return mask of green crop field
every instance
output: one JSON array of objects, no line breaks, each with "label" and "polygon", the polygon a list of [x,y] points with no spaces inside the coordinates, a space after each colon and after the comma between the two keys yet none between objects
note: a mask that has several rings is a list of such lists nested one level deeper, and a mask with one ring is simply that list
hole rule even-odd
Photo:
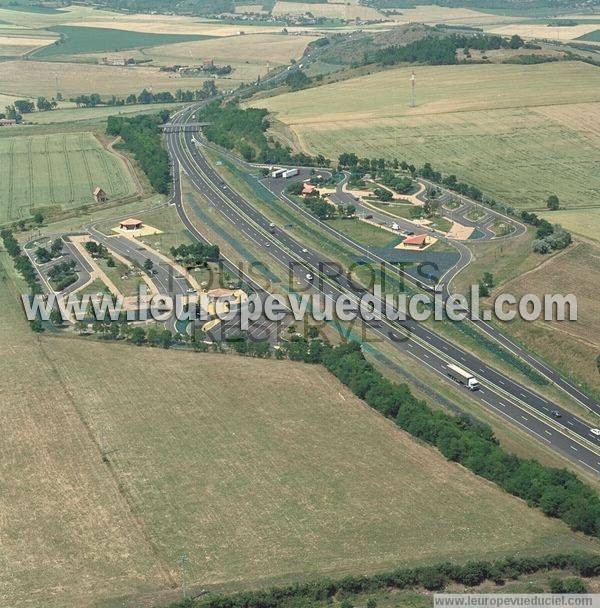
[{"label": "green crop field", "polygon": [[129,49],[201,40],[207,38],[206,36],[199,36],[175,34],[163,34],[145,33],[105,28],[70,26],[62,25],[53,27],[50,31],[61,35],[63,39],[61,43],[48,46],[41,49],[33,54],[38,59],[92,52],[111,52]]},{"label": "green crop field", "polygon": [[81,606],[107,607],[167,604],[178,597],[180,555],[188,555],[188,582],[191,588],[247,587],[320,575],[370,572],[402,564],[533,553],[598,549],[598,542],[572,533],[563,524],[548,518],[420,444],[360,402],[321,367],[220,355],[196,354],[33,334],[24,321],[12,266],[6,254],[0,253],[0,275],[5,286],[0,292],[0,347],[4,355],[0,363],[2,450],[0,471],[3,481],[3,567],[0,576],[0,604],[13,608]]},{"label": "green crop field", "polygon": [[577,40],[588,41],[599,42],[600,40],[600,29],[597,29],[582,36],[577,39]]},{"label": "green crop field", "polygon": [[428,162],[447,173],[452,173],[499,199],[522,208],[543,208],[548,194],[557,193],[566,209],[600,204],[600,185],[597,179],[600,168],[600,71],[595,67],[577,62],[561,62],[534,66],[490,65],[419,67],[416,71],[416,107],[410,108],[410,68],[401,68],[249,103],[268,109],[295,133],[303,149],[335,158],[342,151],[355,152],[361,156],[399,158],[418,165]]},{"label": "green crop field", "polygon": [[53,208],[73,208],[93,202],[92,191],[96,186],[103,188],[112,199],[135,193],[135,188],[127,170],[120,159],[105,150],[90,132],[24,137],[0,138],[0,223],[13,221],[31,216],[37,210]]}]

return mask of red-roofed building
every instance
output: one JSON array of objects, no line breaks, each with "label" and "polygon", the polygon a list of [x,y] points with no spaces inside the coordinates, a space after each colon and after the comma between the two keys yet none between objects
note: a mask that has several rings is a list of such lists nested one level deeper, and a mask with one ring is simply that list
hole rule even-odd
[{"label": "red-roofed building", "polygon": [[303,184],[303,189],[301,193],[304,196],[310,195],[314,192],[315,188],[312,184],[306,183]]},{"label": "red-roofed building", "polygon": [[106,202],[108,198],[106,192],[101,188],[99,187],[95,187],[93,191],[93,196],[96,202]]},{"label": "red-roofed building", "polygon": [[424,247],[427,243],[427,236],[423,234],[424,235],[418,235],[408,236],[403,242],[403,246],[416,249],[420,249]]}]

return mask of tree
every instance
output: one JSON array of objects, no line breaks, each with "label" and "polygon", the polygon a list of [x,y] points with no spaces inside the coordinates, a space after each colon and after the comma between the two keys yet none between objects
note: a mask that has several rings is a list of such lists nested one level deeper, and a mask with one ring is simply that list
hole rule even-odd
[{"label": "tree", "polygon": [[51,312],[49,318],[52,324],[56,327],[60,327],[63,325],[63,321],[62,316],[59,310],[54,308]]},{"label": "tree", "polygon": [[558,210],[559,208],[559,199],[557,195],[553,194],[548,197],[547,202],[547,208],[551,210]]},{"label": "tree", "polygon": [[338,160],[340,167],[350,168],[358,166],[358,158],[356,154],[352,153],[343,153],[339,155]]},{"label": "tree", "polygon": [[108,267],[115,267],[116,265],[114,258],[111,256],[109,256],[106,262]]},{"label": "tree", "polygon": [[148,272],[149,272],[153,269],[154,265],[153,261],[151,259],[147,258],[146,258],[143,265],[144,269]]},{"label": "tree", "polygon": [[517,49],[520,48],[524,46],[524,42],[522,38],[521,37],[517,35],[513,35],[510,39],[509,44],[509,48],[513,49]]},{"label": "tree", "polygon": [[134,327],[131,333],[130,340],[132,343],[138,346],[142,345],[146,340],[146,334],[145,330],[141,327]]},{"label": "tree", "polygon": [[44,331],[44,329],[41,320],[37,319],[36,319],[30,322],[30,324],[31,330],[36,333],[40,333]]},{"label": "tree", "polygon": [[16,109],[15,105],[8,105],[5,107],[6,113],[6,118],[8,119],[15,120],[18,122],[20,122],[22,118],[21,114]]},{"label": "tree", "polygon": [[294,70],[287,75],[285,80],[285,84],[290,87],[292,91],[296,91],[304,88],[310,84],[311,80],[302,70]]},{"label": "tree", "polygon": [[52,258],[52,256],[49,250],[44,247],[38,247],[35,254],[38,261],[39,262],[43,264],[49,262]]},{"label": "tree", "polygon": [[384,202],[388,202],[392,200],[393,199],[393,195],[389,190],[382,188],[375,188],[374,190],[374,194],[380,201]]},{"label": "tree", "polygon": [[287,186],[287,191],[289,194],[296,195],[300,195],[302,192],[304,187],[304,183],[300,181],[295,181],[297,182],[293,182]]},{"label": "tree", "polygon": [[570,594],[583,594],[587,593],[587,589],[585,583],[581,579],[577,578],[570,578],[563,581],[563,586],[564,590],[563,593]]},{"label": "tree", "polygon": [[80,320],[75,323],[75,329],[80,333],[78,334],[82,335],[87,332],[88,327],[88,323],[86,321]]},{"label": "tree", "polygon": [[541,219],[537,227],[536,236],[538,239],[542,239],[550,235],[554,231],[554,227],[547,220]]},{"label": "tree", "polygon": [[492,273],[488,272],[484,272],[482,280],[483,283],[490,288],[493,288],[495,284],[494,279]]},{"label": "tree", "polygon": [[44,220],[44,215],[40,212],[38,212],[34,214],[33,219],[36,224],[40,225],[42,224]]},{"label": "tree", "polygon": [[53,104],[44,97],[38,97],[37,100],[37,104],[36,102],[37,107],[40,112],[49,111],[53,109]]},{"label": "tree", "polygon": [[173,341],[173,337],[171,331],[164,329],[160,334],[158,338],[158,343],[161,348],[168,349],[171,345]]},{"label": "tree", "polygon": [[56,257],[60,256],[62,253],[63,243],[61,239],[57,237],[52,243],[50,250],[50,252],[53,258]]},{"label": "tree", "polygon": [[19,99],[14,102],[14,105],[17,111],[21,114],[30,113],[34,111],[35,107],[34,102],[27,100]]}]

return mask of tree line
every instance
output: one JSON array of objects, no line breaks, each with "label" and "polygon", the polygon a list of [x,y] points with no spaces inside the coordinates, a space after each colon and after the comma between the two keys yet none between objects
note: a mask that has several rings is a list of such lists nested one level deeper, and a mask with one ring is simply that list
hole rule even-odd
[{"label": "tree line", "polygon": [[[18,242],[15,238],[11,230],[5,229],[0,232],[0,237],[7,252],[12,259],[16,269],[22,276],[29,288],[32,296],[43,293],[36,271],[28,256],[24,254]],[[43,330],[41,321],[37,319],[30,323],[32,330],[38,332]]]},{"label": "tree line", "polygon": [[407,386],[395,384],[386,378],[366,360],[359,344],[351,342],[339,346],[326,348],[323,353],[322,361],[326,368],[345,384],[361,399],[415,437],[438,448],[447,459],[457,462],[481,476],[494,482],[506,491],[525,500],[530,505],[541,509],[546,515],[561,519],[573,529],[594,536],[600,536],[600,499],[594,490],[569,471],[547,467],[534,460],[521,458],[507,452],[499,445],[490,428],[474,422],[465,415],[453,416],[438,410],[434,411],[423,401],[416,398]]},{"label": "tree line", "polygon": [[135,155],[136,159],[147,176],[155,191],[164,194],[169,192],[171,184],[171,171],[168,153],[162,145],[161,134],[159,126],[169,120],[169,112],[164,110],[157,114],[147,115],[140,115],[132,117],[124,116],[108,116],[106,134],[122,137],[124,147]]},{"label": "tree line", "polygon": [[483,51],[504,48],[518,49],[525,44],[519,36],[513,36],[508,40],[502,36],[483,34],[474,35],[452,34],[448,36],[433,36],[414,41],[406,45],[394,45],[379,49],[370,54],[366,54],[366,63],[379,63],[385,65],[393,65],[399,63],[423,63],[431,65],[446,65],[458,63],[456,52],[461,48],[466,50],[471,49]]},{"label": "tree line", "polygon": [[191,244],[183,244],[176,247],[171,247],[170,251],[174,259],[189,268],[206,266],[208,262],[216,262],[219,260],[220,252],[218,245],[213,245],[198,242]]},{"label": "tree line", "polygon": [[247,162],[261,162],[273,164],[287,164],[325,166],[329,166],[332,162],[321,155],[314,157],[301,153],[293,154],[290,147],[285,147],[265,135],[269,125],[266,109],[253,108],[241,109],[236,100],[225,104],[215,101],[201,108],[197,113],[198,120],[209,123],[203,130],[206,137],[211,141],[227,149],[238,151]]},{"label": "tree line", "polygon": [[152,92],[146,89],[137,94],[132,93],[125,97],[117,97],[114,95],[104,101],[98,92],[85,95],[80,95],[70,100],[80,107],[95,107],[100,105],[113,106],[120,106],[141,104],[144,105],[158,103],[193,102],[206,100],[218,94],[218,91],[213,80],[206,80],[200,89],[192,90],[186,90],[178,89],[174,94],[168,91],[160,92]]},{"label": "tree line", "polygon": [[[188,599],[171,604],[171,608],[282,608],[288,606],[303,608],[313,606],[318,602],[330,603],[337,594],[344,595],[375,592],[385,590],[397,590],[421,588],[431,591],[440,591],[452,582],[469,587],[475,587],[488,580],[501,585],[507,580],[539,572],[550,572],[558,570],[571,570],[583,577],[589,578],[600,574],[600,557],[595,554],[577,554],[550,554],[538,557],[510,557],[491,561],[487,560],[469,561],[462,565],[449,562],[413,568],[399,568],[370,575],[350,575],[340,579],[324,578],[261,590],[244,591],[228,595],[215,595],[194,600]],[[581,592],[582,582],[578,585],[573,584],[571,578],[567,586],[570,592]],[[559,584],[554,584],[557,593],[563,593],[566,581],[561,581],[563,590],[559,591]]]}]

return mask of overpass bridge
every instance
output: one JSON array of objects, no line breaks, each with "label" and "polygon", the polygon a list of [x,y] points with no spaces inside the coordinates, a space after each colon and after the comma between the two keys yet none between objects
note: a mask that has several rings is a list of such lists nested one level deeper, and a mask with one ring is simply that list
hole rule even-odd
[{"label": "overpass bridge", "polygon": [[168,123],[160,125],[160,129],[165,133],[192,133],[200,131],[201,128],[210,124],[210,123],[195,122],[192,122],[183,124],[172,123]]}]

